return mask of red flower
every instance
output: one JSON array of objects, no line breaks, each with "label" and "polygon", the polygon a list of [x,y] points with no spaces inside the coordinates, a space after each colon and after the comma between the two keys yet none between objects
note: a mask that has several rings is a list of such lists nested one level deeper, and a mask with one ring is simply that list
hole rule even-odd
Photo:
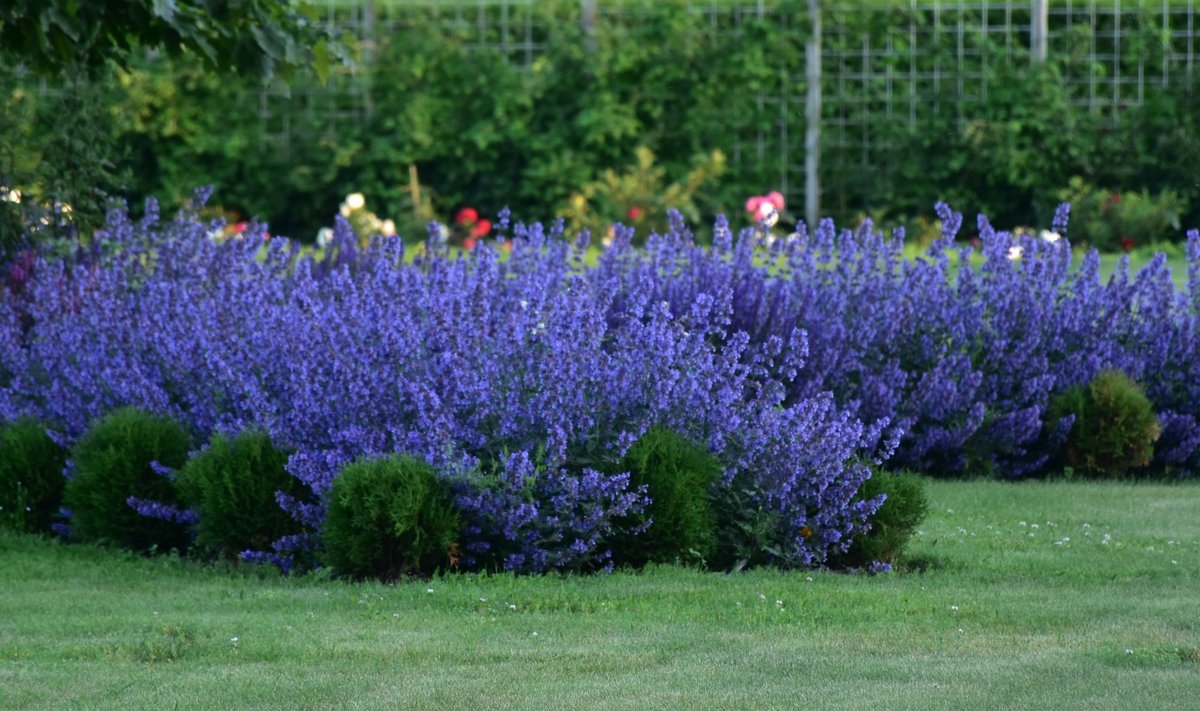
[{"label": "red flower", "polygon": [[1109,200],[1113,204],[1117,203],[1121,200],[1121,196],[1117,193],[1112,193]]},{"label": "red flower", "polygon": [[1123,250],[1127,252],[1131,251],[1135,246],[1135,242],[1131,237],[1125,236],[1120,239],[1120,244]]},{"label": "red flower", "polygon": [[490,220],[483,219],[478,221],[472,229],[470,235],[472,239],[480,238],[487,235],[490,232],[491,226]]},{"label": "red flower", "polygon": [[464,242],[464,246],[467,250],[471,250],[475,248],[476,244],[476,240],[472,238],[467,238]]},{"label": "red flower", "polygon": [[248,223],[244,221],[241,221],[230,225],[229,230],[234,234],[240,234],[244,232],[248,227]]},{"label": "red flower", "polygon": [[628,214],[628,218],[632,221],[636,221],[640,219],[643,215],[643,211],[639,206],[634,206],[629,209]]},{"label": "red flower", "polygon": [[473,207],[464,207],[457,212],[455,219],[455,224],[474,224],[478,219],[478,213]]}]

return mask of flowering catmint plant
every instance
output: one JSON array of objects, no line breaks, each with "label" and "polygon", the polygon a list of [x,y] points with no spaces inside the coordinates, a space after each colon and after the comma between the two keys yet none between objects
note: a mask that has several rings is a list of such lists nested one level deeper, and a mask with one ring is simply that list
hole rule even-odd
[{"label": "flowering catmint plant", "polygon": [[[454,494],[465,519],[462,566],[530,571],[604,568],[611,558],[606,543],[647,505],[647,495],[610,467],[650,426],[663,425],[709,447],[726,467],[721,486],[774,522],[768,561],[809,567],[844,549],[882,500],[853,501],[873,461],[886,459],[936,475],[983,468],[1014,477],[1040,470],[1060,445],[1071,422],[1047,422],[1049,396],[1113,367],[1142,382],[1163,420],[1160,460],[1180,467],[1196,463],[1200,412],[1200,235],[1190,234],[1190,293],[1176,293],[1161,259],[1132,279],[1125,265],[1104,285],[1095,253],[1073,265],[1064,208],[1052,225],[1057,241],[996,231],[981,218],[982,267],[953,248],[962,217],[939,205],[946,234],[913,263],[902,258],[902,234],[884,237],[869,224],[839,234],[830,221],[772,240],[764,223],[734,236],[723,217],[715,224],[712,248],[700,248],[677,212],[643,250],[632,248],[632,231],[619,227],[597,267],[584,267],[587,233],[568,241],[561,225],[513,224],[507,213],[469,255],[452,255],[435,236],[413,261],[396,237],[361,243],[341,217],[319,258],[253,224],[233,240],[210,240],[215,229],[187,209],[165,224],[151,202],[142,221],[116,209],[89,247],[66,259],[21,257],[21,288],[0,291],[0,419],[32,415],[55,425],[64,444],[78,438],[93,417],[129,404],[185,422],[197,441],[255,426],[292,452],[287,471],[305,485],[306,496],[278,494],[279,504],[307,529],[244,557],[287,565],[306,559],[324,517],[323,498],[343,466],[358,458],[404,452],[428,460]],[[128,503],[149,516],[186,516],[138,499]],[[492,243],[513,245],[504,259]]]},{"label": "flowering catmint plant", "polygon": [[[526,571],[605,567],[610,556],[605,544],[625,518],[646,506],[646,492],[630,488],[626,473],[603,473],[648,427],[663,423],[709,445],[727,464],[726,485],[753,486],[761,505],[781,513],[777,563],[813,565],[849,540],[880,501],[849,503],[869,471],[851,459],[880,433],[838,409],[830,396],[788,400],[789,381],[800,371],[806,348],[802,331],[793,330],[759,344],[735,326],[733,291],[699,295],[678,313],[651,288],[661,277],[657,253],[621,256],[624,273],[583,267],[586,238],[569,245],[559,224],[512,226],[513,249],[506,260],[485,243],[466,257],[453,257],[435,244],[416,262],[406,264],[400,240],[381,238],[362,248],[343,219],[319,260],[254,225],[228,242],[207,239],[214,228],[187,211],[163,225],[152,203],[140,222],[116,210],[90,250],[69,260],[42,260],[32,274],[28,325],[21,325],[13,299],[0,312],[0,400],[5,418],[34,413],[60,428],[65,442],[78,437],[91,419],[118,406],[133,405],[185,421],[199,441],[212,433],[262,426],[279,445],[294,450],[287,469],[312,492],[306,497],[279,495],[280,504],[311,531],[245,555],[286,564],[313,542],[323,517],[322,498],[344,464],[361,457],[402,451],[431,461],[454,491],[467,523],[464,564]],[[169,513],[153,502],[137,500],[129,504],[148,516]]]},{"label": "flowering catmint plant", "polygon": [[1197,351],[1200,235],[1189,234],[1191,296],[1177,293],[1161,255],[1132,280],[1124,260],[1108,283],[1100,283],[1098,254],[1092,252],[1076,265],[1067,241],[1067,205],[1060,207],[1053,224],[1055,239],[997,231],[983,217],[977,222],[984,263],[974,266],[967,246],[956,250],[953,239],[961,227],[962,216],[939,204],[945,234],[924,256],[911,262],[902,257],[903,233],[886,238],[866,222],[857,230],[837,232],[827,220],[810,236],[802,227],[784,240],[769,240],[766,230],[745,229],[735,240],[723,218],[716,223],[712,250],[697,249],[681,225],[652,241],[644,260],[653,264],[649,277],[625,264],[640,258],[620,248],[605,258],[596,274],[624,282],[624,291],[667,301],[674,314],[683,314],[700,298],[729,292],[731,331],[749,336],[748,353],[764,352],[800,328],[807,334],[807,365],[786,382],[789,402],[807,401],[829,392],[840,406],[866,422],[889,421],[890,437],[901,437],[893,462],[936,475],[980,471],[1019,476],[1040,470],[1060,447],[1071,421],[1047,422],[1044,416],[1050,395],[1093,378],[1101,369],[1116,368],[1144,383],[1164,422],[1159,463],[1178,466],[1196,462],[1197,451]]}]

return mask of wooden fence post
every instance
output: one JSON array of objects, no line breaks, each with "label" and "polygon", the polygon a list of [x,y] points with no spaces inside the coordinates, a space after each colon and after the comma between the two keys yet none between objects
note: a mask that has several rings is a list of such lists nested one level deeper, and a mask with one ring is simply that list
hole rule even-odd
[{"label": "wooden fence post", "polygon": [[1036,64],[1045,62],[1047,55],[1048,27],[1048,0],[1031,0],[1031,7],[1030,46],[1032,61]]},{"label": "wooden fence post", "polygon": [[806,181],[805,186],[805,220],[810,231],[815,230],[820,217],[820,193],[819,170],[821,143],[820,139],[822,110],[821,21],[820,0],[808,0],[807,4],[810,26],[810,35],[806,45],[806,109],[805,164]]},{"label": "wooden fence post", "polygon": [[582,23],[585,35],[586,48],[589,54],[595,54],[597,50],[596,31],[595,27],[597,12],[596,4],[595,0],[581,0],[581,15]]}]

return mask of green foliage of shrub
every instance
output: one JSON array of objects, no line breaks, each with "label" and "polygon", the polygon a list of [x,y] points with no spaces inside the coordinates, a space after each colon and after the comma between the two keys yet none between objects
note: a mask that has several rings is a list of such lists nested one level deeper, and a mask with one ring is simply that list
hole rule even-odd
[{"label": "green foliage of shrub", "polygon": [[1068,188],[1058,193],[1059,199],[1071,203],[1070,237],[1075,242],[1086,242],[1091,246],[1104,251],[1130,251],[1136,247],[1158,242],[1182,241],[1181,219],[1187,205],[1177,192],[1168,189],[1153,195],[1146,191],[1119,192],[1096,188],[1079,177],[1073,177]]},{"label": "green foliage of shrub", "polygon": [[22,419],[6,423],[0,429],[0,525],[19,531],[32,532],[49,532],[53,516],[61,505],[65,482],[63,471],[67,453],[47,435],[45,425],[31,419]]},{"label": "green foliage of shrub", "polygon": [[182,523],[143,516],[133,509],[127,501],[130,497],[161,502],[169,506],[179,506],[181,501],[173,481],[152,469],[151,462],[157,462],[164,467],[177,468],[185,463],[189,449],[189,439],[185,430],[171,418],[157,416],[135,408],[129,407],[116,410],[94,421],[70,452],[75,474],[66,484],[63,504],[72,511],[71,534],[81,540],[111,543],[139,551],[185,549],[189,540],[189,531]]},{"label": "green foliage of shrub", "polygon": [[892,472],[878,470],[862,485],[854,500],[864,500],[874,498],[882,494],[886,496],[884,503],[869,519],[870,528],[855,538],[846,552],[831,556],[828,563],[833,568],[865,568],[876,562],[893,564],[900,555],[919,524],[924,520],[928,510],[928,501],[920,477],[910,472]]},{"label": "green foliage of shrub", "polygon": [[[505,205],[524,218],[577,213],[571,196],[597,190],[587,209],[602,220],[625,219],[631,207],[642,207],[646,228],[667,199],[644,205],[657,194],[628,194],[628,177],[656,181],[636,159],[639,145],[652,152],[663,183],[689,189],[691,175],[718,148],[730,159],[726,176],[679,197],[707,218],[720,211],[736,216],[747,197],[780,188],[781,165],[765,158],[783,151],[777,102],[760,99],[803,96],[806,14],[793,2],[766,16],[729,11],[735,2],[710,15],[678,2],[637,2],[636,12],[602,12],[590,36],[583,27],[579,0],[543,0],[527,9],[539,39],[531,52],[480,35],[510,22],[508,4],[479,5],[477,23],[457,23],[442,9],[422,3],[376,3],[378,33],[354,70],[331,63],[333,82],[295,79],[291,92],[261,92],[261,77],[216,75],[192,57],[129,55],[88,111],[67,112],[82,86],[40,97],[36,85],[15,78],[0,89],[0,143],[0,179],[46,200],[67,198],[83,231],[103,218],[103,192],[125,194],[136,207],[149,194],[168,204],[183,201],[200,185],[215,185],[215,199],[235,220],[265,217],[275,233],[309,239],[336,214],[339,196],[362,191],[379,213],[397,221],[405,238],[421,237],[429,214],[448,216],[467,204],[492,217]],[[972,33],[972,49],[961,68],[970,87],[985,86],[984,100],[963,102],[953,74],[911,96],[918,83],[846,81],[845,66],[826,72],[825,113],[841,120],[827,125],[821,153],[822,211],[843,221],[865,212],[911,223],[942,198],[967,213],[988,212],[994,224],[1046,226],[1055,196],[1077,174],[1127,194],[1174,190],[1186,207],[1183,225],[1200,222],[1200,188],[1191,156],[1200,155],[1200,95],[1195,77],[1178,79],[1161,51],[1161,15],[1152,11],[1123,22],[1120,76],[1173,76],[1167,87],[1149,81],[1138,101],[1099,111],[1086,107],[1087,75],[1114,71],[1094,57],[1094,28],[1078,23],[1062,34],[1046,63],[1030,66],[1019,33]],[[825,51],[831,56],[892,42],[898,27],[935,21],[932,7],[880,1],[826,6]],[[927,77],[957,53],[954,33],[943,33],[917,48],[897,46],[852,69],[878,77],[894,69]],[[13,207],[0,204],[0,240],[19,227]],[[330,8],[332,20],[359,25],[355,7]],[[421,176],[420,202],[410,201],[411,168]],[[794,181],[788,199],[798,205],[799,192]],[[606,171],[623,180],[613,187]]]},{"label": "green foliage of shrub", "polygon": [[736,479],[730,487],[719,487],[714,500],[714,508],[717,524],[715,553],[708,566],[713,569],[734,571],[773,564],[784,558],[778,542],[786,539],[785,518],[779,511],[766,509],[759,503],[763,498],[763,492],[745,485]]},{"label": "green foliage of shrub", "polygon": [[716,515],[710,499],[710,490],[723,471],[720,461],[706,448],[667,428],[655,427],[649,430],[630,448],[620,465],[620,470],[629,471],[631,488],[646,486],[652,503],[636,519],[635,525],[649,519],[653,522],[646,530],[636,535],[620,535],[613,543],[614,561],[619,564],[637,565],[686,561],[706,562],[714,555],[716,544]]},{"label": "green foliage of shrub", "polygon": [[275,448],[265,431],[250,429],[231,438],[215,433],[206,449],[193,456],[177,474],[175,483],[185,503],[199,514],[199,521],[193,550],[203,554],[233,558],[246,549],[263,550],[281,536],[298,533],[298,524],[277,504],[276,491],[283,491],[291,495],[300,494],[299,482],[285,470],[288,453]]},{"label": "green foliage of shrub", "polygon": [[617,222],[638,228],[638,237],[644,239],[652,230],[663,234],[668,228],[667,210],[676,209],[693,223],[702,219],[694,199],[705,186],[720,178],[725,169],[725,156],[718,150],[706,157],[699,158],[685,179],[667,185],[663,168],[656,166],[654,153],[640,145],[636,150],[637,161],[635,166],[620,175],[609,169],[598,179],[583,186],[581,191],[572,195],[566,208],[560,211],[572,232],[587,228],[595,236],[603,238],[610,227]]},{"label": "green foliage of shrub", "polygon": [[450,494],[444,490],[433,469],[428,463],[410,456],[394,456],[387,458],[360,460],[346,466],[335,480],[329,495],[324,530],[324,562],[340,574],[358,578],[375,577],[390,581],[406,574],[427,574],[448,563],[462,526],[461,518]]},{"label": "green foliage of shrub", "polygon": [[1048,421],[1053,422],[1073,413],[1075,419],[1067,439],[1065,455],[1068,464],[1074,473],[1103,478],[1121,477],[1150,463],[1160,431],[1160,425],[1149,400],[1140,386],[1120,371],[1107,370],[1100,373],[1087,385],[1073,387],[1055,396],[1050,404]]}]

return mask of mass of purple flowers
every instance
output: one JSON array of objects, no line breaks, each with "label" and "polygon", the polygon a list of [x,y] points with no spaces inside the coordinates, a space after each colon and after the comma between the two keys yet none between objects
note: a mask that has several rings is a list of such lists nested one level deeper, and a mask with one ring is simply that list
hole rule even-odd
[{"label": "mass of purple flowers", "polygon": [[[348,225],[339,220],[331,246],[317,256],[256,226],[226,242],[190,208],[164,224],[152,202],[140,221],[114,209],[104,230],[68,259],[25,253],[8,278],[0,304],[0,421],[30,414],[52,424],[67,444],[80,436],[93,418],[125,404],[176,417],[202,442],[212,433],[261,427],[292,454],[287,468],[312,494],[278,500],[309,531],[245,556],[285,563],[315,544],[331,482],[345,464],[359,457],[401,452],[425,458],[454,492],[466,523],[463,565],[526,571],[604,568],[612,534],[647,504],[647,495],[609,467],[652,425],[665,425],[709,447],[727,469],[720,486],[748,493],[755,507],[776,514],[772,562],[811,567],[847,545],[882,500],[853,500],[872,463],[886,459],[938,475],[979,467],[1011,477],[1037,472],[1058,449],[1070,424],[1043,419],[1050,396],[1111,367],[1142,382],[1164,423],[1159,460],[1176,467],[1193,466],[1200,446],[1200,233],[1189,233],[1189,293],[1178,293],[1161,258],[1132,279],[1124,267],[1102,284],[1096,254],[1073,266],[1069,245],[996,231],[981,219],[983,267],[950,263],[960,216],[940,207],[947,233],[924,257],[910,263],[901,256],[902,235],[885,238],[866,223],[858,231],[837,233],[831,223],[774,240],[763,227],[734,235],[719,218],[710,248],[699,246],[677,214],[669,231],[636,250],[622,227],[596,267],[585,266],[587,235],[570,240],[558,225],[501,225],[513,246],[507,258],[489,244],[456,256],[431,241],[412,259],[398,239],[381,239],[360,250]],[[139,500],[129,502],[144,514],[186,520],[189,514]],[[1065,210],[1054,227],[1065,234]]]},{"label": "mass of purple flowers", "polygon": [[1090,380],[1104,368],[1120,370],[1145,386],[1164,428],[1156,449],[1158,466],[1186,472],[1196,467],[1200,448],[1200,232],[1188,234],[1188,290],[1180,294],[1161,253],[1133,278],[1123,257],[1109,280],[1101,281],[1099,255],[1093,251],[1076,263],[1066,238],[1069,206],[1061,205],[1054,219],[1055,240],[995,230],[983,216],[977,221],[983,264],[970,263],[971,244],[954,242],[963,217],[939,203],[943,234],[921,258],[909,261],[903,255],[903,230],[887,238],[866,221],[855,231],[838,231],[826,220],[810,235],[804,229],[770,242],[768,257],[761,253],[762,233],[745,231],[734,241],[726,222],[717,220],[712,250],[696,249],[683,226],[677,223],[668,236],[652,240],[644,256],[617,250],[605,258],[596,276],[624,280],[624,292],[669,302],[673,314],[684,314],[701,295],[732,293],[729,331],[747,334],[753,351],[800,329],[808,336],[808,359],[798,377],[786,380],[788,404],[832,393],[839,407],[867,422],[887,421],[900,442],[890,464],[934,475],[987,474],[1016,477],[1039,472],[1059,449],[1072,422],[1047,422],[1044,417],[1051,395]]}]

